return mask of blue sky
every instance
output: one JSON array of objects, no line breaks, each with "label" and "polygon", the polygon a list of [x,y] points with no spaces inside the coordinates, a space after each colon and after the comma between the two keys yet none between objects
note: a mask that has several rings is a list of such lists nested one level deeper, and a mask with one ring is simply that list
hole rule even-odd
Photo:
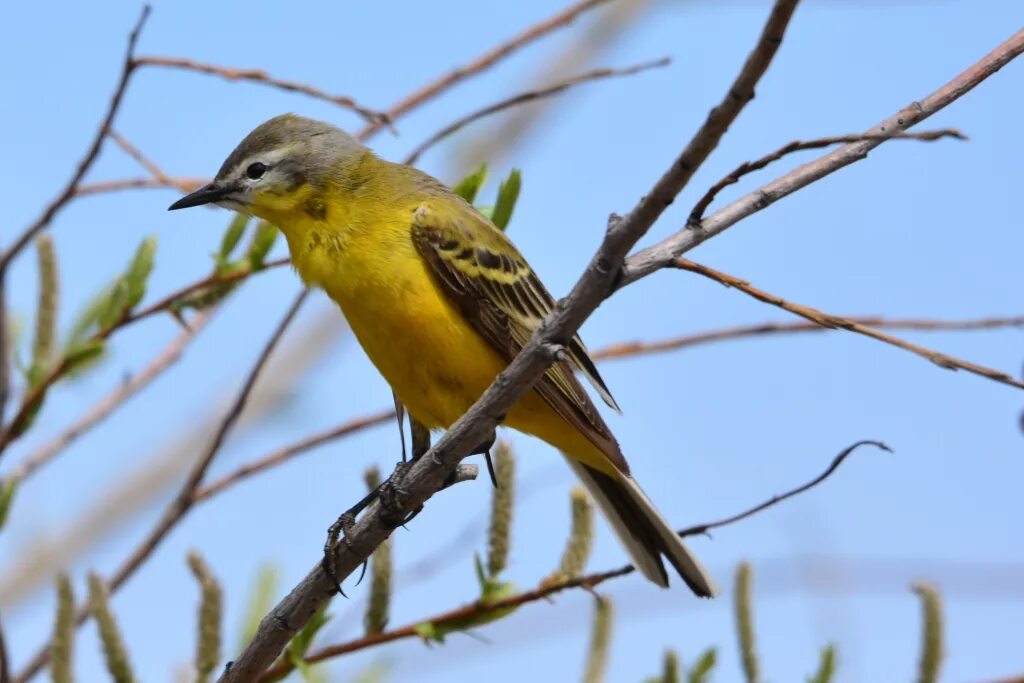
[{"label": "blue sky", "polygon": [[[862,437],[884,440],[896,453],[859,452],[831,481],[801,498],[691,544],[726,588],[741,559],[754,563],[760,641],[766,678],[797,681],[813,669],[820,646],[837,642],[843,681],[908,679],[916,663],[920,616],[909,583],[929,577],[944,590],[949,639],[945,681],[980,680],[1020,672],[1018,624],[1024,605],[1021,482],[1023,393],[973,376],[940,370],[919,358],[861,337],[832,333],[722,343],[674,354],[605,363],[601,370],[625,412],[609,418],[637,477],[668,518],[682,526],[731,514],[815,475],[841,448]],[[960,318],[1021,313],[1020,130],[1022,64],[1015,62],[925,125],[960,127],[971,142],[893,142],[859,163],[763,211],[690,255],[783,297],[836,313]],[[595,66],[621,66],[669,55],[672,66],[628,79],[583,86],[559,100],[532,134],[508,153],[495,174],[522,167],[525,185],[510,232],[555,295],[568,291],[599,241],[608,212],[629,210],[685,143],[739,67],[762,24],[769,2],[658,2],[596,58]],[[818,0],[801,5],[772,69],[725,141],[648,237],[651,241],[676,231],[702,190],[736,165],[795,139],[860,131],[950,79],[1020,27],[1024,12],[1016,2],[861,2]],[[138,51],[257,68],[381,107],[553,11],[538,1],[492,5],[454,1],[441,3],[156,3]],[[261,564],[274,563],[288,588],[317,560],[325,526],[361,493],[363,468],[374,462],[388,469],[398,453],[390,425],[341,441],[240,486],[192,513],[114,600],[141,680],[168,680],[191,657],[195,588],[183,561],[188,548],[200,549],[227,587],[227,643],[232,647],[249,586]],[[217,411],[215,397],[231,394],[299,285],[292,273],[281,270],[258,277],[235,297],[172,372],[24,486],[0,543],[0,577],[40,538],[68,526],[159,447]],[[106,104],[138,4],[121,1],[59,8],[17,2],[0,29],[0,64],[8,92],[0,109],[6,131],[3,244],[31,220],[71,172]],[[185,72],[150,69],[137,74],[116,126],[171,174],[209,176],[241,137],[260,121],[287,110],[357,128],[353,115],[308,98]],[[63,323],[125,262],[143,235],[160,236],[151,299],[203,275],[229,216],[217,211],[165,212],[175,193],[159,190],[84,199],[67,208],[53,225],[64,280]],[[515,617],[435,649],[408,642],[340,660],[331,680],[350,680],[371,661],[391,662],[391,680],[571,680],[581,675],[592,600],[582,592],[525,608]],[[667,646],[691,661],[708,645],[720,646],[720,682],[740,677],[728,599],[700,603],[679,587],[665,594],[634,576],[605,586],[618,611],[608,681],[639,680],[654,673]],[[599,309],[583,330],[590,347],[766,320],[786,320],[786,315],[688,273],[664,272],[629,287]],[[230,440],[214,467],[216,475],[320,428],[390,405],[390,393],[349,336],[343,337],[292,393],[281,412]],[[509,578],[527,588],[552,570],[567,531],[569,472],[545,445],[511,433],[520,459],[521,490]],[[453,118],[525,86],[552,63],[587,21],[543,41],[398,123],[399,136],[380,135],[371,146],[394,160]],[[123,334],[103,368],[54,392],[34,432],[6,456],[0,474],[73,418],[177,333],[172,320],[157,319]],[[396,560],[408,568],[484,518],[490,486],[484,480],[441,494],[396,542]],[[483,546],[478,534],[429,579],[409,580],[397,597],[391,623],[404,624],[473,598],[472,550]],[[1024,356],[1019,329],[1000,332],[900,334],[912,340],[1016,374]],[[46,637],[53,601],[46,590],[2,612],[16,665]],[[71,567],[81,595],[85,570],[111,571],[161,513],[160,502]],[[423,157],[421,167],[449,182],[460,175],[452,154],[496,124],[489,120]],[[34,259],[24,256],[10,273],[11,308],[24,317],[33,310]],[[133,162],[109,144],[90,178],[141,176]],[[80,681],[103,678],[91,625],[79,640]],[[357,604],[338,603],[329,633],[337,641],[361,628]],[[625,556],[602,526],[591,569],[618,566]],[[807,159],[788,160],[722,194],[723,202]],[[296,329],[331,310],[319,293]]]}]

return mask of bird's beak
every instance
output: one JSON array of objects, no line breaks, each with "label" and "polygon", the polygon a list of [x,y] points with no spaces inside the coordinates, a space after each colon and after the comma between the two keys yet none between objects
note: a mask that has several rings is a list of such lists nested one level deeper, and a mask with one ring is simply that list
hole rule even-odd
[{"label": "bird's beak", "polygon": [[168,207],[168,210],[175,210],[219,202],[227,198],[232,192],[233,188],[226,184],[220,184],[216,182],[211,182],[178,200]]}]

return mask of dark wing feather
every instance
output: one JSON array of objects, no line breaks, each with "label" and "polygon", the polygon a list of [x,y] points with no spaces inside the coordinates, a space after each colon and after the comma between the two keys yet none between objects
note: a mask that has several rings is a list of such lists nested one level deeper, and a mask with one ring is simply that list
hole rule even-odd
[{"label": "dark wing feather", "polygon": [[[509,362],[519,353],[536,328],[553,309],[554,300],[521,255],[504,235],[467,205],[465,214],[453,220],[447,213],[443,216],[423,203],[414,214],[412,232],[413,241],[444,290],[479,334]],[[534,388],[560,416],[582,433],[622,471],[628,473],[628,467],[617,443],[573,371],[574,365],[588,377],[609,405],[619,409],[593,364],[580,338],[576,335],[567,347],[568,359],[554,364]]]}]

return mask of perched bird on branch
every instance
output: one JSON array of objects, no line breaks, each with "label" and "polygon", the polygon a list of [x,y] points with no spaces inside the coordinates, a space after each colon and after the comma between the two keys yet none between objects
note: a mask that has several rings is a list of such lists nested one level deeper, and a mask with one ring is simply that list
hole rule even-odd
[{"label": "perched bird on branch", "polygon": [[[212,182],[172,204],[170,210],[209,204],[258,216],[278,226],[286,237],[293,265],[307,285],[321,288],[338,304],[364,350],[414,419],[431,430],[447,428],[465,413],[513,359],[554,306],[554,300],[511,241],[493,223],[436,179],[414,168],[382,160],[347,133],[331,125],[289,114],[273,118],[253,130],[231,153]],[[603,511],[640,572],[657,585],[668,586],[664,557],[697,595],[712,596],[715,590],[708,574],[630,476],[628,466],[615,439],[574,374],[583,373],[608,405],[618,409],[578,335],[566,346],[566,353],[506,416],[505,425],[540,438],[561,451]]]}]

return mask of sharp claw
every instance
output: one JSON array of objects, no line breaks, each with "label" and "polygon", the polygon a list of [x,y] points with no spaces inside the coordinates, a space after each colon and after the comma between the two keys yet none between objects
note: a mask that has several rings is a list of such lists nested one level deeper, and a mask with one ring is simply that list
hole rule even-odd
[{"label": "sharp claw", "polygon": [[483,453],[483,455],[486,463],[487,469],[493,488],[498,489],[498,484],[496,479],[496,475],[491,456],[489,450]]}]

